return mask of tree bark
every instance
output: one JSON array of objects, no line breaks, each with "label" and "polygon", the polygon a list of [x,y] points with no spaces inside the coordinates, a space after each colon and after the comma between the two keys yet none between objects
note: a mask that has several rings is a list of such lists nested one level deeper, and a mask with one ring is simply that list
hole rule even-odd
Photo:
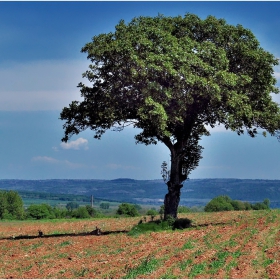
[{"label": "tree bark", "polygon": [[165,220],[169,217],[171,217],[177,219],[177,212],[180,200],[181,191],[180,191],[183,186],[182,183],[185,179],[185,175],[182,175],[182,157],[180,151],[175,151],[177,150],[173,149],[171,151],[171,162],[170,177],[168,182],[167,183],[168,188],[168,192],[165,197],[164,204],[164,220]]},{"label": "tree bark", "polygon": [[180,194],[181,194],[180,190],[183,185],[174,185],[173,183],[169,181],[167,184],[168,186],[168,192],[165,196],[164,205],[164,220],[165,220],[169,217],[173,217],[171,218],[177,219],[177,212],[180,200]]}]

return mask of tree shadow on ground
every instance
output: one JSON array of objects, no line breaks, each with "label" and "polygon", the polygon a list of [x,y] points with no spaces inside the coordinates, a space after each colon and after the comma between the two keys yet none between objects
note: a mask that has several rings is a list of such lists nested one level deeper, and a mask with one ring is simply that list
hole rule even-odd
[{"label": "tree shadow on ground", "polygon": [[41,231],[39,229],[38,234],[39,235],[21,235],[9,237],[6,237],[0,238],[0,240],[16,240],[29,239],[46,238],[65,237],[87,236],[100,236],[114,234],[126,233],[129,232],[125,230],[117,231],[101,231],[100,229],[96,228],[96,229],[90,232],[72,233],[63,233],[49,234],[45,234]]},{"label": "tree shadow on ground", "polygon": [[[96,226],[96,229],[90,232],[70,233],[61,233],[49,234],[45,234],[40,230],[38,230],[38,235],[21,235],[8,237],[4,237],[0,238],[0,240],[19,240],[30,239],[45,238],[66,237],[87,236],[100,236],[113,234],[128,233],[130,232],[128,230],[112,231],[102,231],[98,228]],[[212,226],[227,225],[232,224],[232,220],[231,222],[220,222],[197,224],[192,223],[192,221],[186,218],[180,218],[176,220],[175,220],[172,227],[173,230],[177,229],[184,230],[182,229],[192,228],[196,228]],[[150,221],[144,224],[156,224],[162,222],[161,220],[157,220],[155,221]]]},{"label": "tree shadow on ground", "polygon": [[175,221],[173,225],[173,230],[176,229],[177,229],[196,228],[212,226],[221,226],[230,225],[235,222],[236,222],[236,220],[225,222],[218,222],[200,223],[194,223],[190,220],[186,218],[181,218],[176,220]]},{"label": "tree shadow on ground", "polygon": [[183,229],[192,227],[192,220],[191,220],[187,218],[180,218],[178,219],[177,219],[174,221],[172,229],[174,230],[177,229]]}]

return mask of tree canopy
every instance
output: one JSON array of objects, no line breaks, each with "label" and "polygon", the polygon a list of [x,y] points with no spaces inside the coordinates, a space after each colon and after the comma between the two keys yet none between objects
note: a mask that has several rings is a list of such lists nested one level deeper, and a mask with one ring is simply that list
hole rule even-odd
[{"label": "tree canopy", "polygon": [[136,143],[155,144],[159,141],[165,144],[171,152],[171,169],[167,184],[169,192],[165,198],[165,215],[176,217],[182,183],[193,169],[198,166],[202,150],[199,141],[203,135],[209,135],[209,128],[221,124],[240,135],[246,132],[253,138],[260,128],[273,135],[280,125],[280,112],[278,104],[273,101],[270,93],[279,93],[273,73],[273,67],[279,63],[274,55],[263,49],[252,32],[240,25],[235,26],[227,24],[225,20],[209,16],[204,20],[193,14],[187,14],[183,17],[166,17],[162,15],[155,17],[139,17],[126,24],[122,19],[116,26],[114,32],[95,36],[82,49],[91,62],[88,69],[83,75],[92,85],[78,84],[84,101],[74,101],[62,110],[61,119],[66,121],[63,126],[65,133],[63,141],[68,141],[71,136],[89,128],[95,132],[94,137],[100,139],[105,130],[112,129],[120,130],[131,124],[142,131],[135,136]]},{"label": "tree canopy", "polygon": [[23,203],[22,199],[17,192],[10,190],[11,191],[6,191],[0,190],[0,219],[23,219],[24,217],[24,212]]}]

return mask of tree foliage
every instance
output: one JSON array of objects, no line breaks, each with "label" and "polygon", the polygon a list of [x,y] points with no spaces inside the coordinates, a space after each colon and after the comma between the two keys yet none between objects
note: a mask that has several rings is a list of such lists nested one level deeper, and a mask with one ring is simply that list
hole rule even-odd
[{"label": "tree foliage", "polygon": [[17,192],[13,191],[0,191],[0,219],[23,219],[24,217],[24,213],[23,202],[21,198]]},{"label": "tree foliage", "polygon": [[178,213],[190,213],[191,211],[192,210],[188,207],[184,206],[179,206],[178,209]]},{"label": "tree foliage", "polygon": [[153,209],[149,209],[146,213],[146,215],[151,216],[155,216],[159,214],[157,210]]},{"label": "tree foliage", "polygon": [[212,199],[204,208],[205,212],[215,212],[226,211],[230,211],[237,210],[235,211],[250,210],[264,210],[269,209],[270,202],[269,199],[265,199],[262,203],[257,202],[259,203],[252,204],[248,202],[244,202],[237,200],[232,200],[230,197],[222,195]]},{"label": "tree foliage", "polygon": [[56,218],[53,208],[49,205],[44,203],[42,204],[33,204],[28,207],[26,212],[27,214],[27,218],[34,219],[38,219],[36,220],[43,219],[52,219]]},{"label": "tree foliage", "polygon": [[105,209],[109,209],[110,205],[110,203],[105,202],[101,202],[103,203],[100,203],[100,208]]},{"label": "tree foliage", "polygon": [[263,49],[252,32],[240,25],[235,26],[227,24],[225,20],[209,16],[204,20],[193,14],[187,14],[183,17],[167,17],[160,15],[156,17],[139,17],[126,24],[122,19],[115,27],[115,31],[95,36],[82,49],[90,61],[89,69],[82,75],[92,84],[90,86],[83,83],[78,84],[83,101],[74,101],[62,110],[60,119],[65,120],[63,141],[68,141],[71,136],[89,128],[95,132],[94,137],[100,139],[105,131],[112,128],[119,130],[130,124],[142,131],[135,136],[136,143],[155,144],[159,141],[165,144],[171,152],[171,172],[162,174],[167,178],[168,193],[165,198],[165,218],[168,214],[176,218],[180,197],[180,190],[191,171],[197,167],[201,158],[202,146],[198,145],[202,135],[209,135],[209,127],[221,124],[240,135],[246,131],[251,137],[256,137],[259,127],[273,135],[280,125],[280,112],[278,104],[272,101],[270,93],[279,93],[273,73],[273,68],[279,61],[270,53]]},{"label": "tree foliage", "polygon": [[79,206],[80,205],[76,202],[70,202],[66,204],[66,207],[68,211],[73,211],[73,210],[78,208]]},{"label": "tree foliage", "polygon": [[127,203],[124,203],[120,204],[116,212],[118,215],[122,215],[134,217],[139,215],[139,214],[135,206],[136,205],[134,205]]},{"label": "tree foliage", "polygon": [[205,212],[213,212],[226,211],[230,211],[234,210],[234,208],[231,203],[231,199],[227,196],[219,196],[217,197],[212,199],[205,207]]},{"label": "tree foliage", "polygon": [[88,211],[87,207],[83,206],[80,207],[74,210],[72,214],[71,215],[76,218],[90,218],[91,216]]}]

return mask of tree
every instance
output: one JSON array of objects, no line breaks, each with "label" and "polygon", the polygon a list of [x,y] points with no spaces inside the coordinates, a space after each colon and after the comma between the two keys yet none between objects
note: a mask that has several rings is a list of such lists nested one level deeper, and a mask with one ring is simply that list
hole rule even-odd
[{"label": "tree", "polygon": [[149,209],[146,213],[146,215],[151,216],[155,216],[159,214],[158,211],[157,211],[154,209]]},{"label": "tree", "polygon": [[213,198],[204,208],[205,212],[211,212],[228,211],[233,211],[234,209],[233,205],[232,204],[231,205],[232,201],[228,196],[222,196],[224,195]]},{"label": "tree", "polygon": [[246,210],[246,206],[244,202],[237,200],[232,200],[231,203],[232,207],[233,205],[234,210],[238,211],[242,210]]},{"label": "tree", "polygon": [[92,207],[93,206],[87,205],[85,206],[88,213],[91,217],[94,217],[98,215],[98,214],[97,210]]},{"label": "tree", "polygon": [[82,206],[76,209],[72,212],[72,216],[76,218],[90,218],[91,216],[88,211],[87,207],[86,206]]},{"label": "tree", "polygon": [[254,204],[251,205],[253,206],[251,206],[253,210],[266,210],[270,209],[270,203],[269,199],[265,199],[262,203],[258,202]]},{"label": "tree", "polygon": [[119,205],[119,208],[118,208],[116,213],[119,215],[124,215],[134,217],[139,215],[139,214],[135,206],[136,205],[134,205],[127,203],[123,203]]},{"label": "tree", "polygon": [[184,206],[179,206],[178,209],[178,213],[190,213],[191,211],[192,210],[188,207]]},{"label": "tree", "polygon": [[0,218],[2,219],[7,207],[7,201],[6,196],[4,191],[0,191]]},{"label": "tree", "polygon": [[23,203],[22,199],[18,193],[14,191],[9,191],[6,193],[7,203],[7,209],[8,211],[14,218],[19,219],[23,219],[24,217],[24,212]]},{"label": "tree", "polygon": [[44,204],[37,204],[39,205],[34,204],[30,205],[27,209],[27,217],[38,220],[41,219],[51,219],[55,218],[55,215],[53,210],[51,206],[47,204],[43,203]]},{"label": "tree", "polygon": [[265,200],[264,198],[263,204],[267,206],[267,209],[269,209],[270,205],[270,201],[267,197]]},{"label": "tree", "polygon": [[76,202],[70,202],[66,204],[66,207],[68,211],[73,211],[75,209],[79,208],[79,204]]},{"label": "tree", "polygon": [[109,209],[110,205],[111,204],[103,202],[101,203],[100,204],[100,208],[105,209]]},{"label": "tree", "polygon": [[60,119],[65,120],[63,141],[67,142],[71,136],[89,128],[95,132],[94,138],[100,139],[105,131],[112,128],[119,131],[130,125],[142,130],[135,137],[136,143],[153,144],[163,142],[171,152],[171,166],[167,178],[168,192],[165,197],[164,219],[170,216],[176,219],[180,196],[180,191],[190,172],[198,166],[202,150],[199,141],[203,135],[210,135],[208,128],[220,124],[240,135],[245,133],[254,138],[262,129],[265,137],[267,132],[273,135],[280,126],[280,110],[278,104],[272,101],[270,93],[279,93],[273,73],[273,68],[279,61],[270,53],[263,49],[251,31],[239,25],[235,26],[227,24],[225,20],[209,16],[204,20],[192,14],[187,14],[183,17],[166,17],[162,15],[155,17],[139,17],[126,24],[122,19],[115,27],[115,32],[95,36],[81,50],[91,62],[88,69],[83,75],[91,84],[78,83],[83,101],[74,101],[62,110]]},{"label": "tree", "polygon": [[22,199],[18,193],[14,191],[0,191],[0,218],[9,219],[23,219],[24,217],[24,212],[23,203]]}]

